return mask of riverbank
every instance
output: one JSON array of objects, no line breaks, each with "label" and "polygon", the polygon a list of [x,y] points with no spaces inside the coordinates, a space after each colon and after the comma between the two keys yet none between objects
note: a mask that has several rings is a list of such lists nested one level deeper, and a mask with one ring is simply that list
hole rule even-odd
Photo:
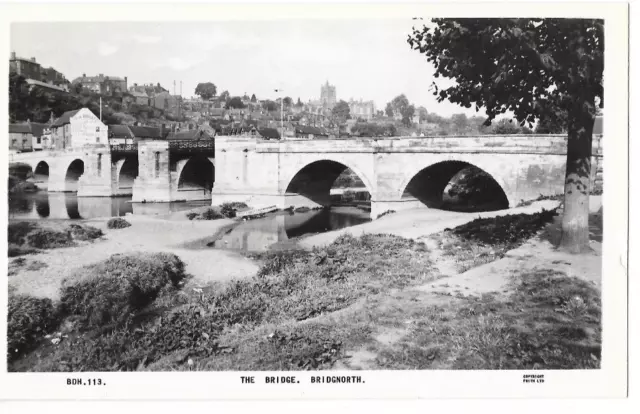
[{"label": "riverbank", "polygon": [[250,277],[256,273],[258,267],[255,263],[239,254],[230,251],[214,250],[199,251],[182,248],[185,243],[212,235],[234,221],[227,219],[223,219],[211,221],[167,220],[151,217],[130,215],[125,218],[132,226],[122,229],[107,229],[108,218],[100,219],[78,220],[79,224],[87,224],[104,231],[103,237],[89,244],[59,248],[25,256],[25,260],[46,263],[46,267],[35,269],[22,269],[9,278],[9,285],[18,293],[24,293],[36,296],[57,299],[61,281],[72,269],[104,260],[115,254],[121,254],[135,252],[168,252],[177,254],[186,264],[186,273],[195,276],[191,283],[195,285]]},{"label": "riverbank", "polygon": [[[189,282],[163,294],[121,326],[99,327],[89,331],[64,320],[51,339],[41,338],[35,350],[11,365],[10,370],[24,371],[55,370],[179,370],[425,369],[587,369],[600,367],[600,300],[602,217],[597,198],[593,200],[591,223],[592,252],[574,256],[554,249],[561,220],[552,209],[554,202],[543,202],[505,212],[471,214],[442,212],[438,221],[430,210],[404,212],[388,216],[392,222],[372,227],[376,222],[344,229],[360,232],[362,236],[340,235],[329,244],[310,250],[265,253],[257,256],[259,263],[236,253],[217,249],[185,250],[185,243],[222,230],[234,222],[227,219],[195,221],[126,216],[132,227],[115,230],[107,229],[106,219],[82,221],[105,232],[105,237],[85,245],[58,249],[26,256],[30,261],[8,280],[11,286],[20,293],[56,299],[60,281],[76,267],[102,261],[113,255],[137,251],[174,253],[185,262]],[[423,223],[423,227],[391,228],[406,220]],[[381,229],[402,234],[368,234]],[[496,218],[488,220],[475,220],[480,216]]]}]

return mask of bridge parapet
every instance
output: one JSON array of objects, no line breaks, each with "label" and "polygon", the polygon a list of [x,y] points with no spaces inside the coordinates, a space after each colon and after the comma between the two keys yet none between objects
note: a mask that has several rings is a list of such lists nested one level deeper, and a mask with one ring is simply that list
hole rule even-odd
[{"label": "bridge parapet", "polygon": [[[471,136],[419,137],[334,139],[286,139],[278,141],[251,138],[223,137],[216,137],[220,151],[239,149],[248,150],[254,150],[259,153],[485,153],[508,154],[540,154],[559,155],[566,154],[567,135],[493,135]],[[594,135],[592,152],[594,156],[602,156],[602,135]]]}]

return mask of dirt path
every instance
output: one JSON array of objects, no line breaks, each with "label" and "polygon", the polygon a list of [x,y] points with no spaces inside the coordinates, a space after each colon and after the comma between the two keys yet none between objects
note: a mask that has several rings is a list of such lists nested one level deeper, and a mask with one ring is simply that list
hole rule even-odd
[{"label": "dirt path", "polygon": [[9,278],[9,285],[15,287],[17,293],[28,293],[35,296],[42,296],[54,299],[58,297],[58,289],[63,278],[68,274],[70,269],[104,260],[112,255],[138,251],[151,252],[171,252],[179,256],[186,263],[186,272],[194,276],[194,282],[222,281],[253,276],[257,271],[258,267],[253,261],[233,252],[215,249],[197,250],[190,250],[179,247],[184,243],[212,236],[221,228],[231,223],[231,220],[199,221],[173,221],[141,216],[127,216],[126,218],[133,226],[124,229],[112,230],[106,228],[107,219],[87,220],[83,223],[102,229],[105,235],[102,239],[79,246],[49,250],[39,254],[23,256],[28,264],[33,261],[43,262],[48,266],[33,270],[20,269],[16,275]]},{"label": "dirt path", "polygon": [[[504,298],[513,291],[513,280],[520,275],[540,271],[556,271],[588,282],[600,290],[602,277],[602,211],[597,199],[592,205],[590,220],[592,252],[578,255],[569,254],[555,249],[562,216],[557,216],[541,234],[531,239],[521,246],[510,251],[501,259],[475,267],[462,273],[457,273],[451,259],[446,259],[434,245],[428,247],[442,277],[434,282],[396,292],[363,302],[358,307],[334,316],[334,323],[345,324],[363,314],[373,321],[384,320],[390,322],[385,324],[377,323],[372,340],[346,352],[346,358],[334,365],[333,370],[370,370],[384,368],[389,362],[386,357],[400,349],[406,350],[413,347],[429,358],[429,347],[415,341],[422,331],[419,325],[439,314],[438,308],[460,302],[460,298],[479,297],[489,293],[494,294],[496,298]],[[451,369],[448,365],[451,361],[435,361],[431,369]]]}]

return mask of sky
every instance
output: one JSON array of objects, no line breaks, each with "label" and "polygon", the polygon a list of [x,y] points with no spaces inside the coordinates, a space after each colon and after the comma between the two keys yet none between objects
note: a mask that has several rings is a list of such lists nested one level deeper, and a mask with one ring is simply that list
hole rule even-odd
[{"label": "sky", "polygon": [[193,22],[118,22],[114,23],[76,22],[14,23],[11,27],[11,50],[21,57],[35,57],[44,67],[52,66],[71,80],[83,74],[128,77],[128,85],[158,82],[173,93],[174,80],[178,94],[182,80],[182,96],[193,97],[196,85],[201,82],[213,82],[218,88],[218,93],[227,90],[233,95],[254,94],[260,99],[274,99],[279,96],[273,89],[283,89],[284,95],[304,101],[320,99],[320,86],[327,81],[335,86],[338,100],[361,99],[374,101],[378,110],[383,110],[387,102],[403,92],[416,107],[423,106],[429,111],[448,116],[457,113],[476,114],[474,109],[463,108],[448,102],[438,103],[430,90],[434,69],[424,56],[409,47],[406,40],[414,24],[413,20],[296,20]]}]

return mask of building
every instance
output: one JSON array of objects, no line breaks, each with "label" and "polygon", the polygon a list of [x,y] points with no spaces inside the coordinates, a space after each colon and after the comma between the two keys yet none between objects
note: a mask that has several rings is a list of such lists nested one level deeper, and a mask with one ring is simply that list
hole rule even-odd
[{"label": "building", "polygon": [[182,101],[182,97],[179,95],[172,95],[168,92],[162,92],[157,94],[150,98],[150,106],[163,110],[167,113],[176,114],[180,112],[180,108]]},{"label": "building", "polygon": [[15,52],[11,52],[11,57],[9,63],[10,72],[13,72],[28,79],[32,79],[41,80],[42,74],[42,68],[40,64],[36,62],[36,58],[32,57],[29,59],[17,57]]},{"label": "building", "polygon": [[326,84],[321,86],[321,95],[320,100],[323,107],[327,109],[332,109],[335,105],[337,101],[336,96],[336,89],[334,85],[330,85],[327,80]]},{"label": "building", "polygon": [[137,90],[133,89],[135,90],[130,90],[130,93],[133,97],[134,101],[136,104],[149,106],[150,98],[148,94],[145,91],[141,90]]},{"label": "building", "polygon": [[368,121],[374,118],[376,112],[375,105],[374,101],[364,101],[361,99],[358,101],[350,100],[348,104],[350,109],[350,116],[355,119],[361,118]]},{"label": "building", "polygon": [[296,138],[309,138],[309,139],[325,137],[325,138],[329,136],[329,132],[322,128],[311,126],[299,125],[295,127],[294,132]]},{"label": "building", "polygon": [[84,89],[90,90],[95,93],[107,96],[121,96],[128,91],[127,84],[127,77],[121,78],[120,77],[106,76],[104,74],[100,74],[97,76],[88,76],[85,74],[75,79],[72,83],[74,85],[79,85]]},{"label": "building", "polygon": [[108,129],[106,125],[101,122],[99,118],[92,113],[88,108],[82,108],[77,110],[65,112],[62,116],[53,122],[51,129],[52,148],[57,150],[75,148],[79,148],[87,146],[104,145],[108,145]]},{"label": "building", "polygon": [[9,124],[9,151],[25,152],[33,151],[33,143],[31,127],[28,123],[21,123],[17,124]]}]

